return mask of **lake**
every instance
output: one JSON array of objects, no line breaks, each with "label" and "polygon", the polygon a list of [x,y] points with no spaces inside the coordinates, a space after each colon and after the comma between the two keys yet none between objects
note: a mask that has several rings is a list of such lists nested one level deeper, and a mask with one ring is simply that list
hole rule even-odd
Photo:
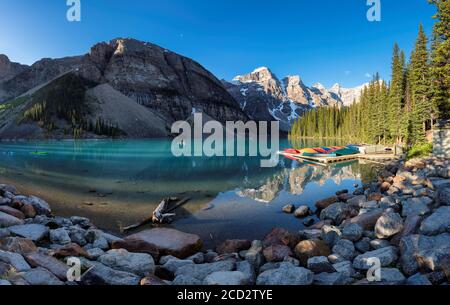
[{"label": "lake", "polygon": [[[209,247],[229,238],[260,239],[274,227],[282,227],[296,232],[303,227],[302,220],[281,212],[282,206],[289,204],[314,206],[315,201],[332,195],[340,189],[355,190],[355,184],[360,185],[373,179],[378,165],[364,164],[358,161],[328,166],[317,166],[304,164],[281,157],[278,166],[271,168],[261,168],[259,157],[174,157],[171,153],[171,144],[170,140],[100,141],[0,142],[0,182],[15,184],[23,193],[36,195],[48,201],[56,215],[67,216],[76,215],[89,217],[101,228],[117,231],[120,225],[131,225],[150,215],[163,198],[171,196],[193,198],[177,212],[177,216],[172,226],[183,231],[199,234]],[[307,147],[322,144],[332,145],[340,143],[321,143],[307,142],[292,144],[283,139],[279,149],[290,147]],[[36,151],[49,153],[46,155],[34,155]]]}]

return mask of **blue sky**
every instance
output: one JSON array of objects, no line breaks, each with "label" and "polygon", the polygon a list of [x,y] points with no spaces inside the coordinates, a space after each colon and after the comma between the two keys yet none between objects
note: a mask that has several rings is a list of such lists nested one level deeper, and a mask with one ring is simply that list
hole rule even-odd
[{"label": "blue sky", "polygon": [[382,0],[382,22],[368,22],[366,18],[368,7],[365,0],[286,0],[282,1],[252,0],[81,0],[82,10],[82,22],[69,23],[66,19],[66,0],[0,0],[0,52],[8,55],[12,60],[29,64],[43,57],[59,57],[86,53],[92,44],[118,37],[131,37],[155,43],[196,60],[220,78],[230,79],[239,74],[247,73],[260,66],[269,66],[280,78],[289,74],[299,74],[307,85],[320,82],[329,87],[337,82],[349,87],[361,84],[369,80],[366,75],[379,71],[384,79],[389,79],[392,47],[396,41],[409,54],[416,38],[419,23],[423,23],[427,33],[431,33],[435,8],[425,0]]}]

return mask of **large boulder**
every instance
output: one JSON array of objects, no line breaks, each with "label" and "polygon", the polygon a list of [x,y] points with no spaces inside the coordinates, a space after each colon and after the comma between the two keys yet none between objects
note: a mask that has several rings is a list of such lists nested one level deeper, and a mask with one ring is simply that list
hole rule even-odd
[{"label": "large boulder", "polygon": [[430,216],[423,221],[420,227],[420,233],[427,235],[435,235],[446,232],[450,232],[450,206],[443,206],[437,210]]},{"label": "large boulder", "polygon": [[174,229],[166,228],[157,228],[153,229],[147,230],[128,236],[122,241],[114,241],[111,248],[118,249],[122,248],[132,252],[148,253],[155,257],[162,255],[172,255],[179,258],[185,258],[201,250],[203,244],[199,236],[197,235],[185,233]]},{"label": "large boulder", "polygon": [[403,229],[403,220],[401,216],[399,214],[395,213],[386,213],[379,218],[375,226],[375,233],[377,237],[381,239],[386,238],[388,238],[402,231]]},{"label": "large boulder", "polygon": [[397,254],[397,249],[394,247],[387,247],[365,253],[356,257],[353,262],[353,266],[355,269],[366,270],[371,269],[374,265],[374,259],[379,259],[382,267],[388,266],[396,261],[398,257]]},{"label": "large boulder", "polygon": [[325,242],[321,240],[307,240],[299,242],[295,248],[295,253],[296,257],[300,260],[300,262],[303,266],[307,266],[307,262],[311,257],[320,256],[329,256],[331,253],[329,246]]},{"label": "large boulder", "polygon": [[0,211],[0,228],[5,228],[18,225],[22,225],[23,224],[23,220],[20,219],[11,215]]},{"label": "large boulder", "polygon": [[289,263],[283,263],[279,268],[275,269],[268,270],[260,274],[257,279],[257,285],[311,285],[313,281],[314,277],[314,273],[304,268],[300,267],[296,267]]},{"label": "large boulder", "polygon": [[136,274],[144,277],[148,275],[153,274],[155,269],[155,264],[153,259],[151,255],[143,253],[131,253],[124,249],[114,249],[116,250],[111,250],[106,253],[98,258],[98,261],[107,266],[113,269],[127,272]]}]

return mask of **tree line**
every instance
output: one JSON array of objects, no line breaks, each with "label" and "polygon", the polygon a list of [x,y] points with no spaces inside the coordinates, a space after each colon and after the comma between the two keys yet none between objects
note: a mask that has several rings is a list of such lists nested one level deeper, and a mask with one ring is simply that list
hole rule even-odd
[{"label": "tree line", "polygon": [[367,143],[401,144],[411,146],[426,142],[426,133],[431,130],[438,119],[450,119],[450,1],[442,0],[431,0],[437,8],[437,13],[434,17],[437,21],[434,26],[429,49],[429,41],[421,24],[413,50],[407,62],[405,54],[396,43],[393,50],[390,84],[383,81],[376,73],[369,85],[364,88],[359,101],[348,107],[330,107],[314,109],[308,112],[293,124],[290,134],[291,138],[338,138]]}]

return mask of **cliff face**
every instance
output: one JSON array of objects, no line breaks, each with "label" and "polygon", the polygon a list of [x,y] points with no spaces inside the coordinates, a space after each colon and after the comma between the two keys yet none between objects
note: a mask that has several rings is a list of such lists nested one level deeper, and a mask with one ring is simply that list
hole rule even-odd
[{"label": "cliff face", "polygon": [[[218,79],[199,64],[192,60],[155,45],[131,39],[116,39],[111,41],[95,44],[87,55],[60,59],[44,59],[32,65],[8,80],[0,82],[0,98],[4,103],[3,111],[0,108],[0,137],[13,137],[16,130],[21,130],[17,137],[57,137],[70,137],[73,131],[81,132],[83,137],[91,137],[90,131],[99,129],[104,130],[119,129],[121,136],[138,138],[169,136],[170,127],[173,122],[187,119],[195,112],[202,112],[213,119],[221,122],[242,120],[247,121],[248,117]],[[84,114],[74,120],[66,108]],[[90,83],[89,88],[73,87],[74,82]],[[9,116],[15,116],[23,119],[19,120],[5,119]],[[61,84],[69,89],[61,91]],[[43,95],[47,103],[40,100]],[[51,115],[44,113],[51,110]],[[22,118],[27,113],[26,120]]]}]

